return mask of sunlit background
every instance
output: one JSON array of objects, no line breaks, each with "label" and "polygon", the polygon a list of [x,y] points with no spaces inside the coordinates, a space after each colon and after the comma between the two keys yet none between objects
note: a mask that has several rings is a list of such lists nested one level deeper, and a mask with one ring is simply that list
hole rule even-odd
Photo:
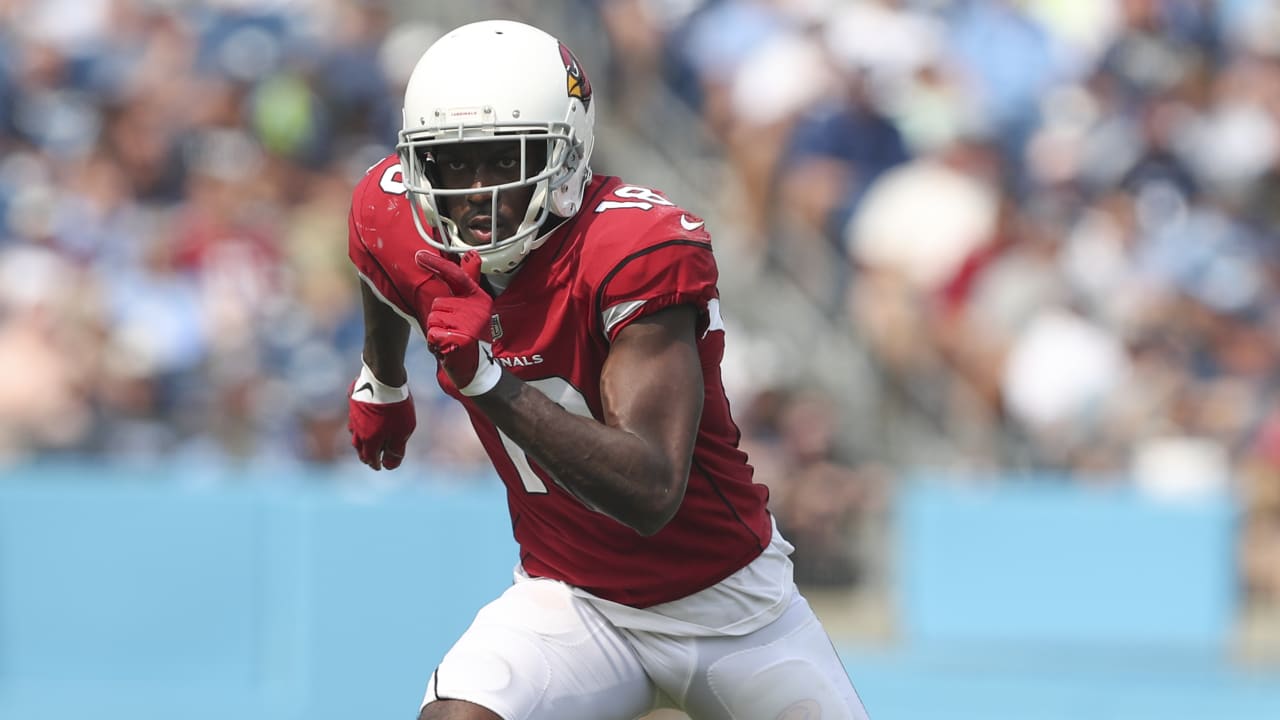
[{"label": "sunlit background", "polygon": [[419,54],[448,27],[489,16],[528,20],[559,36],[581,57],[600,103],[595,170],[659,188],[707,220],[716,244],[728,332],[725,382],[752,461],[795,552],[797,578],[826,623],[874,719],[1280,719],[1280,4],[1259,0],[0,0],[0,718],[14,720],[413,718],[429,672],[475,611],[508,583],[515,556],[501,490],[457,405],[434,388],[430,355],[414,343],[409,364],[420,424],[401,470],[374,474],[348,448],[344,391],[358,369],[362,331],[355,274],[346,259],[346,212],[353,183],[394,145],[403,86]]}]

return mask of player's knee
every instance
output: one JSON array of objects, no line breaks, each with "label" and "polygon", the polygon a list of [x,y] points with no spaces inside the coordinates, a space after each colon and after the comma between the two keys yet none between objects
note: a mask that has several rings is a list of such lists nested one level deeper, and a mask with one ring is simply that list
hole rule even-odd
[{"label": "player's knee", "polygon": [[418,716],[418,720],[502,720],[501,716],[479,705],[465,701],[457,700],[436,700],[422,707]]}]

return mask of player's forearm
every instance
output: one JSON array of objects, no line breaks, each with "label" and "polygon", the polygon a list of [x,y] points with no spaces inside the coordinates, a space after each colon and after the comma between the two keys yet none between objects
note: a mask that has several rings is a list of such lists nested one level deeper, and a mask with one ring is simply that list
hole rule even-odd
[{"label": "player's forearm", "polygon": [[404,363],[410,331],[409,324],[393,310],[374,296],[367,286],[362,285],[362,298],[364,313],[365,336],[362,352],[362,359],[378,380],[388,385],[396,387],[406,384],[407,378]]},{"label": "player's forearm", "polygon": [[407,346],[407,331],[402,339],[397,335],[385,332],[379,333],[367,330],[361,358],[379,381],[394,387],[402,386],[408,381],[404,363]]},{"label": "player's forearm", "polygon": [[673,517],[682,499],[689,467],[674,467],[664,453],[634,433],[570,413],[542,393],[509,373],[505,373],[494,390],[472,399],[488,417],[562,486],[585,504],[646,535],[655,534]]}]

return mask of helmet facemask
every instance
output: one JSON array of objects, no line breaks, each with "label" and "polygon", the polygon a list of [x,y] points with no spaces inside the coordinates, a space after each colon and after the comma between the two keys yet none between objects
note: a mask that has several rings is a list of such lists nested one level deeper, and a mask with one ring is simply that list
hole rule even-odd
[{"label": "helmet facemask", "polygon": [[[525,255],[545,242],[544,226],[554,209],[565,210],[557,200],[576,189],[564,187],[575,177],[581,157],[581,143],[574,138],[572,128],[566,123],[553,123],[543,129],[510,123],[479,127],[459,126],[446,132],[402,132],[397,148],[401,161],[403,179],[416,228],[427,243],[442,251],[458,254],[474,249],[481,255],[483,272],[509,272],[519,265]],[[519,144],[519,170],[517,179],[499,184],[444,188],[436,159],[444,146],[498,142]],[[447,211],[447,199],[485,194],[490,196],[488,242],[470,244],[463,239],[462,233]],[[530,187],[533,192],[518,227],[502,236],[498,225],[500,194]],[[538,149],[545,149],[545,163],[533,166]],[[580,185],[575,192],[580,197]]]}]

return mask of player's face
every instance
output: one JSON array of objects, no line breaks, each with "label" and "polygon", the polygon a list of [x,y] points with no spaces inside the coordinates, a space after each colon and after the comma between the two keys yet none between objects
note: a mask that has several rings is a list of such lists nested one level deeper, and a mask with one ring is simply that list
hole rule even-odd
[{"label": "player's face", "polygon": [[[441,146],[434,152],[440,187],[444,189],[480,188],[522,180],[521,142],[509,141],[462,143]],[[513,236],[524,218],[534,189],[532,185],[499,192],[496,217],[491,217],[493,210],[491,193],[487,191],[441,198],[444,213],[456,223],[460,238],[469,245],[482,245]],[[525,176],[536,174],[545,166],[546,147],[544,142],[530,142],[526,144]]]}]

